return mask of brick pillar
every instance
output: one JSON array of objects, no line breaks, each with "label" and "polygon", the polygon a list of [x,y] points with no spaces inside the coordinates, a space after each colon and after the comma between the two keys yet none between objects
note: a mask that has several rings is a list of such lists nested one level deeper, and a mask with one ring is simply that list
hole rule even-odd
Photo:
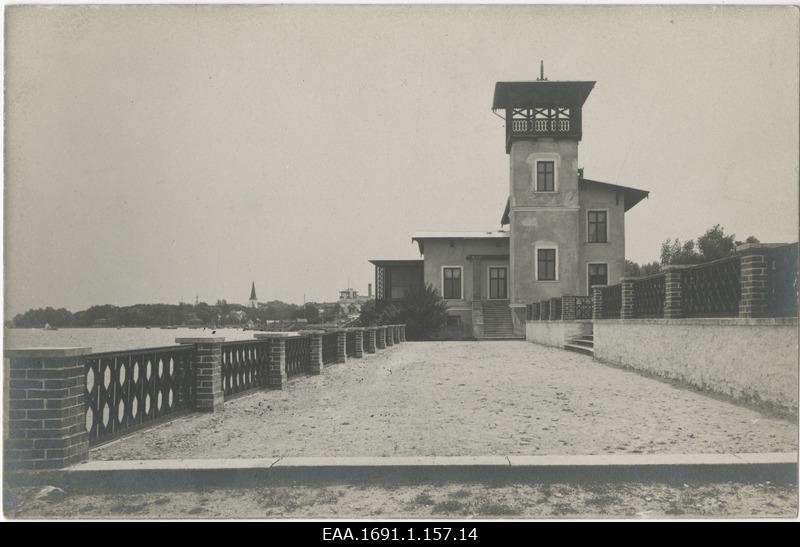
[{"label": "brick pillar", "polygon": [[576,297],[572,295],[564,295],[561,299],[561,316],[563,321],[574,321],[576,317]]},{"label": "brick pillar", "polygon": [[215,412],[222,410],[224,399],[224,391],[222,385],[222,367],[221,344],[225,341],[225,337],[189,337],[185,338],[176,338],[175,343],[194,346],[194,358],[192,363],[195,379],[195,410]]},{"label": "brick pillar", "polygon": [[281,390],[287,381],[286,364],[286,339],[295,333],[283,332],[278,333],[258,333],[253,336],[257,339],[264,339],[269,340],[269,360],[267,376],[267,383],[268,387]]},{"label": "brick pillar", "polygon": [[352,329],[355,333],[355,347],[354,358],[363,358],[364,352],[364,342],[363,344],[365,329],[356,327]]},{"label": "brick pillar", "polygon": [[376,345],[377,349],[386,349],[386,326],[378,326],[376,330]]},{"label": "brick pillar", "polygon": [[392,346],[394,345],[393,326],[394,325],[387,325],[385,329],[385,342],[387,347]]},{"label": "brick pillar", "polygon": [[300,335],[307,335],[309,338],[309,372],[312,374],[321,374],[324,368],[322,356],[322,337],[325,331],[312,330],[300,331]]},{"label": "brick pillar", "polygon": [[740,256],[741,263],[740,280],[739,318],[755,318],[767,316],[768,284],[768,259],[766,255],[767,247],[759,244],[745,244],[737,247],[736,251]]},{"label": "brick pillar", "polygon": [[374,326],[364,327],[364,333],[363,337],[364,343],[364,351],[368,353],[376,353],[376,329]]},{"label": "brick pillar", "polygon": [[682,270],[688,266],[678,265],[668,265],[662,268],[665,273],[665,293],[664,310],[663,314],[664,318],[679,318],[683,317],[682,280]]},{"label": "brick pillar", "polygon": [[604,318],[603,305],[603,295],[602,290],[605,286],[592,286],[593,312],[593,320],[600,320]]},{"label": "brick pillar", "polygon": [[8,470],[30,469],[58,469],[88,459],[89,439],[86,427],[86,377],[84,356],[91,352],[91,348],[34,348],[28,349],[5,350],[5,357],[9,359],[8,394],[8,438],[5,442],[4,461]]},{"label": "brick pillar", "polygon": [[346,346],[347,330],[337,330],[337,346],[336,363],[345,363],[347,359],[346,352]]},{"label": "brick pillar", "polygon": [[621,303],[620,308],[620,319],[632,319],[635,317],[634,298],[634,288],[635,278],[623,277],[620,280]]}]

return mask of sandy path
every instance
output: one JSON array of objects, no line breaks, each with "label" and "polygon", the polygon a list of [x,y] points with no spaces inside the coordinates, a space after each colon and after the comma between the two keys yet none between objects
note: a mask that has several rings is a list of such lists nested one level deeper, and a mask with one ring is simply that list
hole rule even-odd
[{"label": "sandy path", "polygon": [[651,453],[704,453],[796,451],[796,423],[689,390],[597,363],[588,357],[524,342],[411,342],[363,359],[329,367],[322,375],[294,380],[282,391],[261,391],[226,403],[222,413],[196,414],[127,437],[92,451],[92,459],[209,458],[213,457],[455,455]]}]

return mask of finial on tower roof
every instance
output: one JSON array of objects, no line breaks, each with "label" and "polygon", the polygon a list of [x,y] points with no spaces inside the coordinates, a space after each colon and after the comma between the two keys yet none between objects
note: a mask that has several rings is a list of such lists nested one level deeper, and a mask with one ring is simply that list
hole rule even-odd
[{"label": "finial on tower roof", "polygon": [[536,80],[539,81],[547,81],[547,78],[544,77],[544,71],[543,64],[543,60],[541,60],[540,63],[540,77]]}]

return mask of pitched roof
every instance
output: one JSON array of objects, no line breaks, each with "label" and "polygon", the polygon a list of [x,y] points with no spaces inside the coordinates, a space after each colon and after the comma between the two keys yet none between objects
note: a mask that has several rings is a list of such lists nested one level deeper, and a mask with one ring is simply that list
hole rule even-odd
[{"label": "pitched roof", "polygon": [[257,300],[255,288],[254,284],[254,280],[251,288],[251,292],[249,300]]},{"label": "pitched roof", "polygon": [[534,104],[540,105],[551,104],[558,104],[582,106],[590,93],[596,82],[592,81],[519,81],[515,82],[496,82],[492,110],[530,106]]},{"label": "pitched roof", "polygon": [[[644,199],[649,197],[649,191],[598,181],[583,178],[579,178],[579,184],[586,184],[597,185],[611,189],[624,191],[624,211],[627,211]],[[501,225],[506,225],[510,224],[510,196],[506,202],[505,208],[501,220]]]},{"label": "pitched roof", "polygon": [[441,232],[415,232],[412,236],[412,242],[422,239],[472,239],[495,238],[509,238],[509,231],[443,231]]}]

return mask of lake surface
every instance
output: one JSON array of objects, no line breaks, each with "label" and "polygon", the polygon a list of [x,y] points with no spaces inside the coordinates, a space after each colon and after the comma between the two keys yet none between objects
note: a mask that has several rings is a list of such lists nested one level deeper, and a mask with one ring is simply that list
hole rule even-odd
[{"label": "lake surface", "polygon": [[[9,349],[32,347],[90,347],[94,353],[112,351],[176,345],[175,339],[179,337],[191,337],[212,336],[212,329],[192,328],[162,329],[153,327],[149,329],[143,328],[64,328],[56,330],[9,328],[4,329],[4,348]],[[216,329],[214,336],[223,336],[226,341],[237,340],[252,340],[256,331],[244,331],[240,329]]]}]

